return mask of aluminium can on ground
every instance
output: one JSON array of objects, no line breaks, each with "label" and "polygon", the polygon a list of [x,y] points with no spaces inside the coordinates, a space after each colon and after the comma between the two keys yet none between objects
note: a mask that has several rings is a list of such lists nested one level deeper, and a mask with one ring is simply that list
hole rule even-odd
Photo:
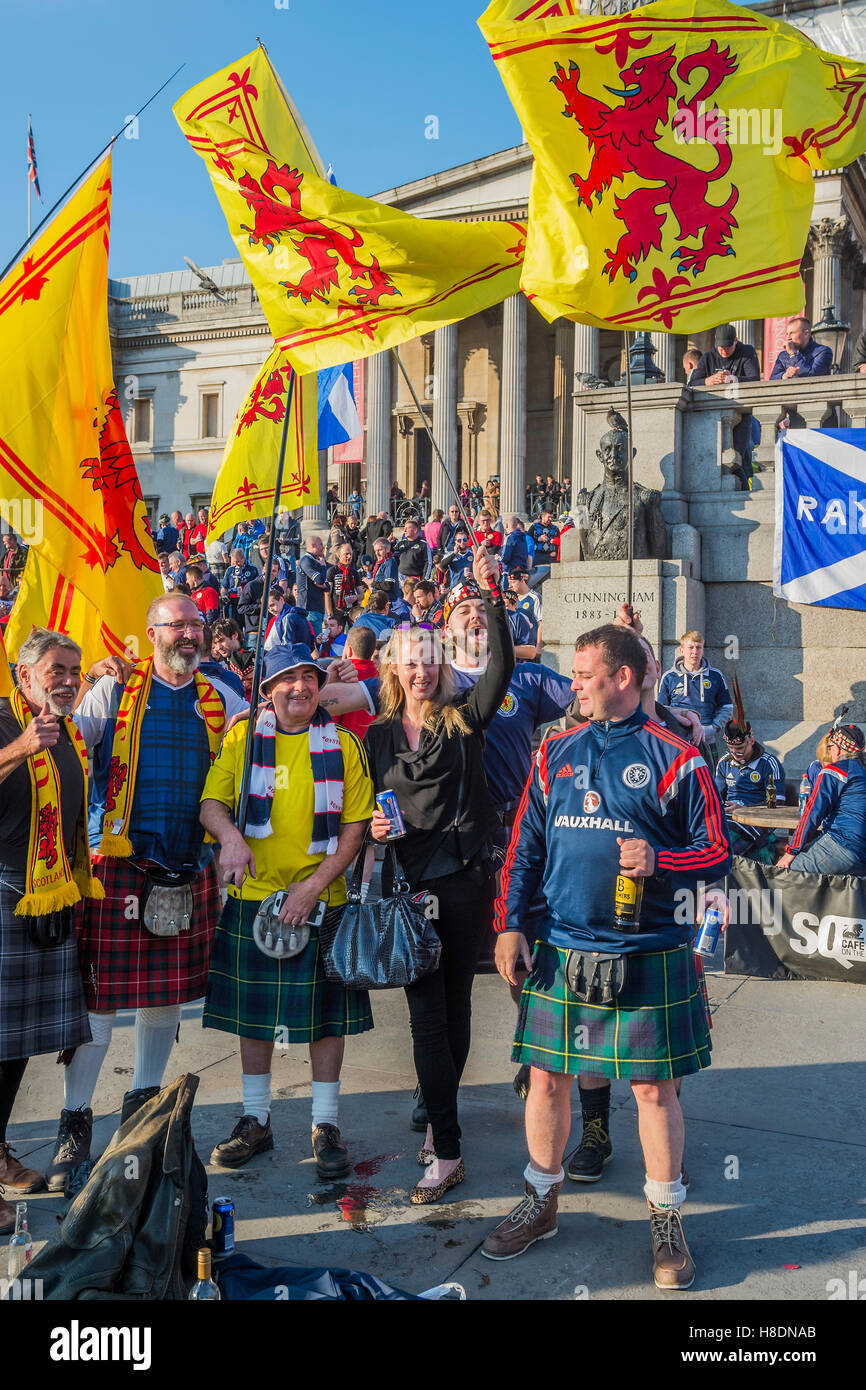
[{"label": "aluminium can on ground", "polygon": [[235,1207],[233,1199],[226,1197],[221,1197],[214,1200],[212,1210],[212,1239],[215,1258],[222,1258],[233,1253],[235,1246]]}]

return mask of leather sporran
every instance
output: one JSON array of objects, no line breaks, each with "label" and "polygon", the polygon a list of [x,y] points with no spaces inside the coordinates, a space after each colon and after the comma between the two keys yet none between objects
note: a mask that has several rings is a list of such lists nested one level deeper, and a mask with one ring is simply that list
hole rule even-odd
[{"label": "leather sporran", "polygon": [[565,965],[565,978],[568,989],[581,1003],[603,1005],[611,1003],[621,992],[626,982],[627,968],[627,957],[623,955],[585,952],[567,950]]},{"label": "leather sporran", "polygon": [[173,871],[152,866],[143,871],[145,878],[145,885],[141,895],[140,917],[146,929],[156,937],[175,937],[190,930],[193,910],[192,882],[195,877],[195,870]]}]

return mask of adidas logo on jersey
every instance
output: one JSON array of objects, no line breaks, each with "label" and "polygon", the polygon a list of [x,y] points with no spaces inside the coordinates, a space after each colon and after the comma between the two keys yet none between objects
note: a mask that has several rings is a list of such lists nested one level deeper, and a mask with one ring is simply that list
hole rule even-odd
[{"label": "adidas logo on jersey", "polygon": [[562,778],[571,778],[574,774],[570,763],[567,763],[557,772],[555,780]]}]

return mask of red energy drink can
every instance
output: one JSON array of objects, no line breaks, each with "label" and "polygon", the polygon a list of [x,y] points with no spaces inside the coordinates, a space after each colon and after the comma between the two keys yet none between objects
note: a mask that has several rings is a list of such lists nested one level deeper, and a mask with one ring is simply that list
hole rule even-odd
[{"label": "red energy drink can", "polygon": [[386,840],[395,840],[406,835],[405,826],[396,794],[391,790],[386,790],[376,795],[376,804],[380,811],[391,820],[391,829]]},{"label": "red energy drink can", "polygon": [[235,1246],[234,1235],[235,1231],[235,1207],[232,1199],[224,1197],[215,1199],[212,1208],[212,1243],[215,1257],[221,1258],[233,1253]]}]

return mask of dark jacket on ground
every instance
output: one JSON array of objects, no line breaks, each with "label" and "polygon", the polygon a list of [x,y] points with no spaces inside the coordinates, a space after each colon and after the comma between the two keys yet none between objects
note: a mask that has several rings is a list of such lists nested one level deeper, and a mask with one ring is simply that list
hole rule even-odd
[{"label": "dark jacket on ground", "polygon": [[449,737],[443,727],[436,734],[422,730],[418,751],[410,750],[400,716],[387,723],[372,723],[365,740],[376,791],[394,790],[406,827],[406,836],[394,843],[411,886],[455,873],[486,858],[489,841],[498,820],[483,772],[484,733],[505,698],[514,666],[513,647],[504,603],[494,604],[485,593],[488,627],[489,661],[481,678],[455,699],[471,731]]},{"label": "dark jacket on ground", "polygon": [[206,1175],[193,1145],[190,1116],[199,1078],[193,1074],[179,1077],[137,1111],[117,1132],[94,1169],[85,1187],[67,1210],[58,1232],[28,1265],[28,1277],[43,1280],[43,1297],[51,1301],[91,1299],[184,1300],[195,1277],[195,1252],[204,1242],[208,1220]]}]

